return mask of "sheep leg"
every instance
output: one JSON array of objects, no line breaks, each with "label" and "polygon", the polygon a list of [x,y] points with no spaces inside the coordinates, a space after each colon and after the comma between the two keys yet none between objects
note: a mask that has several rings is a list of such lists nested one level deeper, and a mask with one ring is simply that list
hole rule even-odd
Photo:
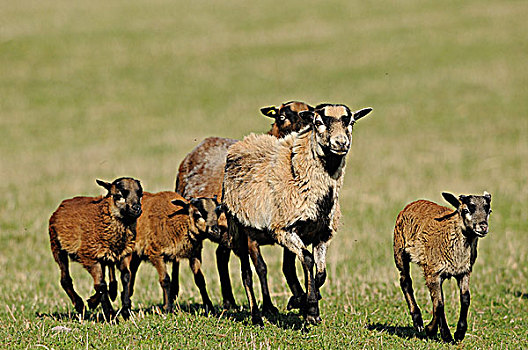
[{"label": "sheep leg", "polygon": [[288,285],[293,295],[290,298],[287,305],[287,310],[297,309],[301,308],[305,294],[303,289],[297,277],[295,265],[295,261],[296,255],[287,249],[283,249],[283,265],[282,270],[285,277]]},{"label": "sheep leg", "polygon": [[132,253],[130,260],[129,268],[130,272],[129,293],[129,297],[131,298],[134,292],[135,281],[136,279],[137,271],[141,263],[141,259],[136,253]]},{"label": "sheep leg", "polygon": [[229,272],[229,264],[230,254],[231,250],[221,245],[220,244],[216,250],[216,257],[217,267],[219,275],[221,287],[222,296],[223,300],[223,309],[235,309],[238,307],[234,298],[232,290]]},{"label": "sheep leg", "polygon": [[304,310],[305,321],[310,324],[316,324],[321,322],[321,318],[319,312],[318,299],[315,290],[315,281],[313,273],[314,261],[313,256],[306,247],[299,236],[294,231],[290,232],[282,231],[277,234],[277,239],[279,244],[288,249],[298,257],[302,264],[304,272],[307,295]]},{"label": "sheep leg", "polygon": [[97,262],[90,266],[85,266],[92,277],[94,281],[95,294],[88,299],[88,304],[91,309],[94,309],[100,302],[102,306],[104,316],[106,321],[110,321],[115,317],[115,313],[112,307],[111,303],[109,299],[107,287],[104,277],[104,265],[98,262]]},{"label": "sheep leg", "polygon": [[207,292],[205,279],[203,273],[201,269],[201,252],[199,252],[189,259],[189,264],[192,271],[194,275],[194,280],[196,285],[199,289],[202,299],[206,314],[214,311],[214,307],[209,297]]},{"label": "sheep leg", "polygon": [[267,266],[262,256],[258,243],[254,240],[248,239],[248,246],[249,254],[251,258],[256,271],[260,281],[263,301],[262,308],[263,313],[275,315],[279,313],[279,310],[274,306],[270,296],[267,279]]},{"label": "sheep leg", "polygon": [[238,230],[238,235],[234,235],[237,237],[238,241],[236,245],[238,249],[234,252],[240,257],[242,279],[249,305],[251,313],[252,320],[252,324],[257,325],[263,326],[264,324],[261,316],[260,311],[257,305],[256,300],[253,289],[252,282],[252,273],[250,265],[249,256],[248,246],[247,242],[248,238],[247,234],[239,227]]},{"label": "sheep leg", "polygon": [[460,291],[460,304],[461,302],[460,310],[460,314],[456,330],[454,336],[455,341],[460,341],[464,339],[467,328],[467,317],[468,311],[470,304],[470,298],[469,283],[470,275],[466,274],[461,276],[457,277],[457,280]]},{"label": "sheep leg", "polygon": [[129,254],[121,260],[119,264],[119,268],[121,275],[121,281],[123,289],[121,295],[121,301],[122,305],[121,314],[125,320],[129,318],[130,314],[131,306],[130,293],[131,289],[130,284],[131,286],[131,272],[130,267],[132,258],[132,254]]},{"label": "sheep leg", "polygon": [[434,337],[436,334],[439,327],[442,339],[446,342],[452,343],[453,339],[450,332],[445,315],[444,308],[444,301],[442,287],[442,280],[437,276],[426,279],[426,284],[428,286],[433,304],[433,318],[429,324],[425,328],[427,336]]},{"label": "sheep leg", "polygon": [[161,287],[163,291],[163,298],[164,302],[163,307],[163,311],[167,313],[172,311],[173,308],[172,301],[170,298],[170,279],[164,259],[160,256],[151,256],[149,260],[157,270],[159,277],[159,282]]},{"label": "sheep leg", "polygon": [[400,286],[404,295],[406,301],[412,318],[414,327],[417,332],[423,332],[424,330],[423,321],[420,309],[415,299],[412,285],[412,281],[410,273],[410,263],[409,256],[402,250],[397,250],[395,254],[395,259],[396,265],[400,273]]},{"label": "sheep leg", "polygon": [[178,296],[179,292],[179,261],[173,261],[172,266],[171,282],[170,291],[170,299],[173,303],[174,302]]},{"label": "sheep leg", "polygon": [[117,295],[117,282],[115,274],[115,266],[113,265],[108,265],[109,284],[108,291],[110,299],[113,301],[116,299]]},{"label": "sheep leg", "polygon": [[79,314],[84,315],[84,303],[82,299],[76,292],[73,286],[73,282],[69,272],[69,259],[66,251],[62,250],[58,250],[57,252],[53,252],[54,257],[60,269],[61,275],[60,281],[61,285],[73,303],[76,310]]},{"label": "sheep leg", "polygon": [[316,269],[315,280],[316,294],[319,300],[322,298],[320,293],[320,289],[325,282],[327,277],[326,268],[326,256],[327,250],[329,243],[328,241],[324,242],[320,242],[316,245],[314,247],[313,251]]}]

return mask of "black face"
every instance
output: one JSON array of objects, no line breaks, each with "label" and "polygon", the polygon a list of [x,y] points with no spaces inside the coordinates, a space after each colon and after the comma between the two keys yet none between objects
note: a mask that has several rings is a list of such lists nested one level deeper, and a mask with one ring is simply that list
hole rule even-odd
[{"label": "black face", "polygon": [[316,111],[314,117],[314,124],[318,142],[322,148],[337,155],[344,155],[349,151],[351,143],[353,121],[351,112],[348,107],[341,105],[321,105],[316,108]]},{"label": "black face", "polygon": [[488,222],[491,211],[490,205],[491,201],[491,195],[486,192],[483,196],[471,195],[463,195],[459,196],[460,203],[459,211],[466,227],[466,229],[480,237],[484,237],[488,232]]},{"label": "black face", "polygon": [[279,108],[273,107],[267,107],[261,108],[261,112],[265,115],[274,119],[273,130],[272,134],[278,137],[283,137],[293,132],[297,132],[309,123],[305,122],[299,115],[300,112],[305,111],[313,111],[313,107],[303,102],[297,101],[291,101],[281,105]]},{"label": "black face", "polygon": [[218,207],[218,203],[215,196],[215,198],[198,198],[190,200],[190,211],[195,226],[200,234],[204,234],[206,238],[216,241],[219,235],[217,207]]},{"label": "black face", "polygon": [[136,219],[142,214],[141,201],[143,193],[141,185],[139,181],[131,178],[118,178],[111,184],[98,180],[97,182],[108,190],[107,197],[112,197],[114,205],[119,211],[119,213],[122,218],[132,219]]},{"label": "black face", "polygon": [[298,131],[307,124],[299,117],[299,112],[307,110],[312,110],[314,108],[302,102],[291,101],[282,105],[279,109],[279,114],[276,119],[276,123],[280,130],[284,133],[290,133],[294,131]]},{"label": "black face", "polygon": [[353,126],[357,121],[371,112],[372,108],[369,107],[353,112],[346,106],[341,104],[319,104],[314,111],[305,111],[298,113],[304,121],[312,124],[314,129],[317,141],[319,145],[325,154],[333,154],[338,156],[342,156],[346,155],[350,148],[351,144]]}]

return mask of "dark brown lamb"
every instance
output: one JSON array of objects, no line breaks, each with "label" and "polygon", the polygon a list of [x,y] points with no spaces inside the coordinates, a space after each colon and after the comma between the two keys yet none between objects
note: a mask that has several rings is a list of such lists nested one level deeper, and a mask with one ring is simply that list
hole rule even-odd
[{"label": "dark brown lamb", "polygon": [[137,270],[142,260],[147,260],[157,269],[160,284],[163,290],[164,312],[172,312],[173,302],[179,291],[178,276],[173,276],[172,284],[167,271],[166,262],[178,263],[182,259],[188,259],[190,267],[193,273],[195,282],[200,291],[206,312],[213,311],[213,305],[207,294],[205,279],[201,270],[201,261],[202,243],[205,238],[209,238],[217,224],[216,209],[218,202],[212,198],[200,198],[187,200],[175,192],[166,191],[157,193],[151,193],[145,192],[142,203],[143,215],[138,219],[136,243],[130,264],[131,275],[130,286],[130,295],[132,295]]},{"label": "dark brown lamb", "polygon": [[400,285],[408,305],[415,329],[421,333],[424,329],[421,312],[414,297],[410,272],[410,262],[416,263],[422,268],[433,305],[433,317],[431,321],[425,328],[426,334],[431,337],[436,335],[439,327],[442,339],[447,342],[453,342],[444,311],[444,301],[442,289],[443,281],[448,278],[455,277],[460,289],[460,316],[454,336],[454,341],[459,341],[464,338],[467,328],[467,317],[470,301],[469,281],[472,268],[477,256],[477,247],[478,239],[484,237],[488,232],[488,223],[490,210],[491,196],[487,191],[482,196],[474,195],[461,195],[457,198],[451,193],[442,193],[445,200],[455,207],[455,211],[451,209],[426,200],[419,200],[411,203],[404,208],[397,217],[394,231],[394,257],[396,265],[400,273]]},{"label": "dark brown lamb", "polygon": [[108,191],[107,196],[91,197],[75,197],[71,199],[64,200],[52,215],[49,221],[49,230],[51,249],[55,260],[59,266],[61,273],[61,285],[73,303],[77,312],[83,315],[85,306],[83,301],[74,289],[69,270],[69,259],[81,263],[94,279],[95,294],[88,299],[88,306],[93,309],[101,302],[106,320],[111,320],[115,315],[109,299],[107,286],[105,280],[105,266],[113,271],[113,266],[117,263],[122,275],[123,288],[122,299],[122,314],[125,319],[129,316],[130,302],[128,291],[128,284],[130,273],[127,267],[128,261],[134,248],[134,242],[136,235],[136,220],[141,214],[141,206],[142,188],[139,181],[131,178],[120,178],[109,183],[97,179],[97,183]]},{"label": "dark brown lamb", "polygon": [[[180,164],[177,176],[175,191],[179,193],[185,198],[212,197],[216,196],[221,199],[222,187],[227,151],[229,147],[239,141],[234,139],[215,137],[209,137],[204,140],[186,156]],[[268,134],[278,138],[283,137],[294,131],[298,131],[307,124],[299,116],[299,112],[313,109],[313,107],[303,102],[291,101],[282,104],[278,108],[273,106],[261,108],[262,115],[275,119]],[[219,274],[224,308],[228,309],[237,307],[232,291],[229,272],[230,249],[221,243],[216,250],[217,266]],[[259,277],[261,285],[263,302],[262,307],[264,312],[274,313],[278,311],[272,303],[267,282],[267,267],[262,257],[258,243],[249,239],[248,244],[249,252]],[[300,299],[304,293],[296,275],[295,264],[295,255],[284,249],[283,270],[294,295],[288,305],[289,309],[300,306]],[[173,267],[173,275],[172,282],[177,282],[177,262]]]}]

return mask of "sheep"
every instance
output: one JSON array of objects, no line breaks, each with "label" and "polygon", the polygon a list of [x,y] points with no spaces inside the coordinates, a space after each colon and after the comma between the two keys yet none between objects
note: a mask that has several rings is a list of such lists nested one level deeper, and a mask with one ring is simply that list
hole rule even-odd
[{"label": "sheep", "polygon": [[425,328],[426,334],[431,337],[436,335],[439,327],[442,339],[447,342],[454,342],[445,317],[442,284],[446,278],[456,277],[460,291],[460,315],[454,337],[454,341],[460,341],[464,338],[467,328],[467,315],[470,302],[469,280],[473,265],[477,256],[477,247],[478,239],[486,236],[488,232],[488,223],[490,212],[491,195],[485,191],[483,196],[473,195],[460,195],[457,199],[453,194],[445,192],[441,194],[446,201],[455,207],[454,211],[448,208],[426,200],[418,200],[407,205],[397,216],[394,232],[394,257],[396,265],[400,273],[400,285],[408,306],[413,322],[414,327],[419,333],[424,330],[423,322],[420,310],[414,297],[411,277],[409,272],[410,262],[414,262],[421,266],[433,305],[433,317],[431,321]]},{"label": "sheep", "polygon": [[123,292],[122,297],[122,314],[125,319],[129,317],[130,301],[128,293],[129,271],[126,267],[133,251],[136,234],[136,220],[141,214],[142,187],[138,180],[127,177],[117,179],[110,183],[97,179],[98,184],[107,190],[107,195],[96,197],[76,197],[64,200],[50,218],[49,223],[49,232],[52,254],[60,269],[61,275],[60,283],[73,303],[76,311],[83,316],[85,308],[84,302],[74,289],[69,270],[69,259],[81,263],[94,279],[95,294],[88,299],[88,305],[92,310],[101,302],[105,319],[109,321],[115,317],[109,298],[104,273],[106,267],[113,271],[113,265],[117,263],[122,275]]},{"label": "sheep", "polygon": [[[251,134],[229,148],[224,177],[222,202],[227,214],[229,235],[233,237],[234,252],[240,258],[242,278],[250,306],[252,323],[258,325],[264,325],[255,301],[248,255],[247,237],[261,244],[278,243],[299,258],[303,266],[305,277],[306,295],[302,309],[306,324],[316,324],[320,322],[317,292],[326,279],[326,251],[330,241],[336,230],[339,213],[338,196],[342,185],[347,153],[350,149],[353,125],[360,119],[370,113],[373,108],[366,108],[353,112],[343,104],[320,104],[312,111],[303,111],[298,114],[308,125],[300,131],[279,139],[266,135]],[[313,245],[313,254],[306,249],[309,244]],[[314,262],[317,270],[314,279],[313,270]]]},{"label": "sheep", "polygon": [[[218,204],[216,198],[196,198],[189,201],[173,191],[164,191],[156,193],[145,192],[143,198],[143,214],[138,220],[136,242],[130,265],[131,276],[130,281],[130,296],[132,296],[137,270],[142,260],[148,260],[157,270],[159,277],[159,282],[163,291],[163,311],[171,312],[173,308],[173,301],[177,295],[180,287],[172,288],[166,265],[167,261],[175,263],[182,259],[188,259],[190,267],[194,275],[195,283],[200,291],[206,312],[214,311],[213,305],[208,296],[204,277],[201,268],[201,260],[202,242],[217,225],[216,208]],[[173,276],[176,280],[179,276]]]},{"label": "sheep", "polygon": [[[239,140],[216,137],[209,137],[204,140],[186,156],[180,164],[177,176],[175,191],[187,198],[194,197],[221,197],[225,163],[228,148]],[[278,108],[274,106],[261,108],[261,113],[266,116],[275,119],[268,134],[280,138],[294,131],[298,131],[307,124],[298,116],[299,112],[306,110],[313,110],[312,106],[300,101],[292,101],[281,104]],[[220,278],[223,301],[223,307],[227,309],[238,308],[232,292],[229,270],[230,249],[224,245],[219,245],[216,251],[217,266]],[[262,310],[267,313],[275,313],[279,311],[272,303],[267,283],[267,268],[260,252],[259,246],[256,242],[249,240],[249,251],[259,276],[263,299]],[[285,250],[283,269],[294,295],[288,304],[288,309],[299,307],[299,300],[303,293],[302,289],[296,275],[295,264],[295,256]],[[178,266],[176,262],[173,266],[172,288],[177,289],[178,279],[173,276],[178,274]]]}]

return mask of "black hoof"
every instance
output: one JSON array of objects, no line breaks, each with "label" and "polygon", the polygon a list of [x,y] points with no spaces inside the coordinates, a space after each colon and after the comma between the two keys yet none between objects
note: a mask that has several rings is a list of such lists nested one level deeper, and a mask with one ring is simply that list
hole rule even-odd
[{"label": "black hoof", "polygon": [[318,315],[307,315],[306,318],[306,322],[307,324],[316,325],[322,322],[322,320],[320,316]]},{"label": "black hoof", "polygon": [[94,309],[99,305],[101,300],[101,295],[98,293],[96,293],[90,297],[87,301],[88,307],[93,310]]},{"label": "black hoof", "polygon": [[454,335],[454,338],[455,342],[459,342],[463,340],[465,336],[465,332],[462,332],[456,331]]},{"label": "black hoof", "polygon": [[224,300],[223,305],[223,309],[228,310],[234,310],[238,309],[238,305],[236,304],[235,300]]},{"label": "black hoof", "polygon": [[255,315],[257,316],[252,316],[252,324],[258,326],[263,327],[264,325],[264,323],[261,316],[259,315]]},{"label": "black hoof", "polygon": [[164,305],[163,308],[163,312],[169,314],[167,313],[171,313],[173,310],[173,305],[171,304],[167,305]]},{"label": "black hoof", "polygon": [[303,304],[303,300],[305,299],[305,295],[300,295],[298,296],[291,296],[288,302],[287,306],[287,310],[297,309],[301,309]]},{"label": "black hoof", "polygon": [[214,315],[215,313],[215,309],[212,303],[207,303],[209,304],[204,304],[204,310],[206,315]]},{"label": "black hoof", "polygon": [[420,333],[424,331],[423,319],[420,313],[414,313],[416,314],[411,314],[413,322],[413,325],[416,331]]},{"label": "black hoof", "polygon": [[425,332],[427,336],[431,338],[436,336],[438,328],[436,327],[432,327],[431,324],[428,324],[425,328]]},{"label": "black hoof", "polygon": [[272,304],[264,304],[262,307],[262,311],[264,314],[271,315],[277,315],[279,314],[279,310]]}]

